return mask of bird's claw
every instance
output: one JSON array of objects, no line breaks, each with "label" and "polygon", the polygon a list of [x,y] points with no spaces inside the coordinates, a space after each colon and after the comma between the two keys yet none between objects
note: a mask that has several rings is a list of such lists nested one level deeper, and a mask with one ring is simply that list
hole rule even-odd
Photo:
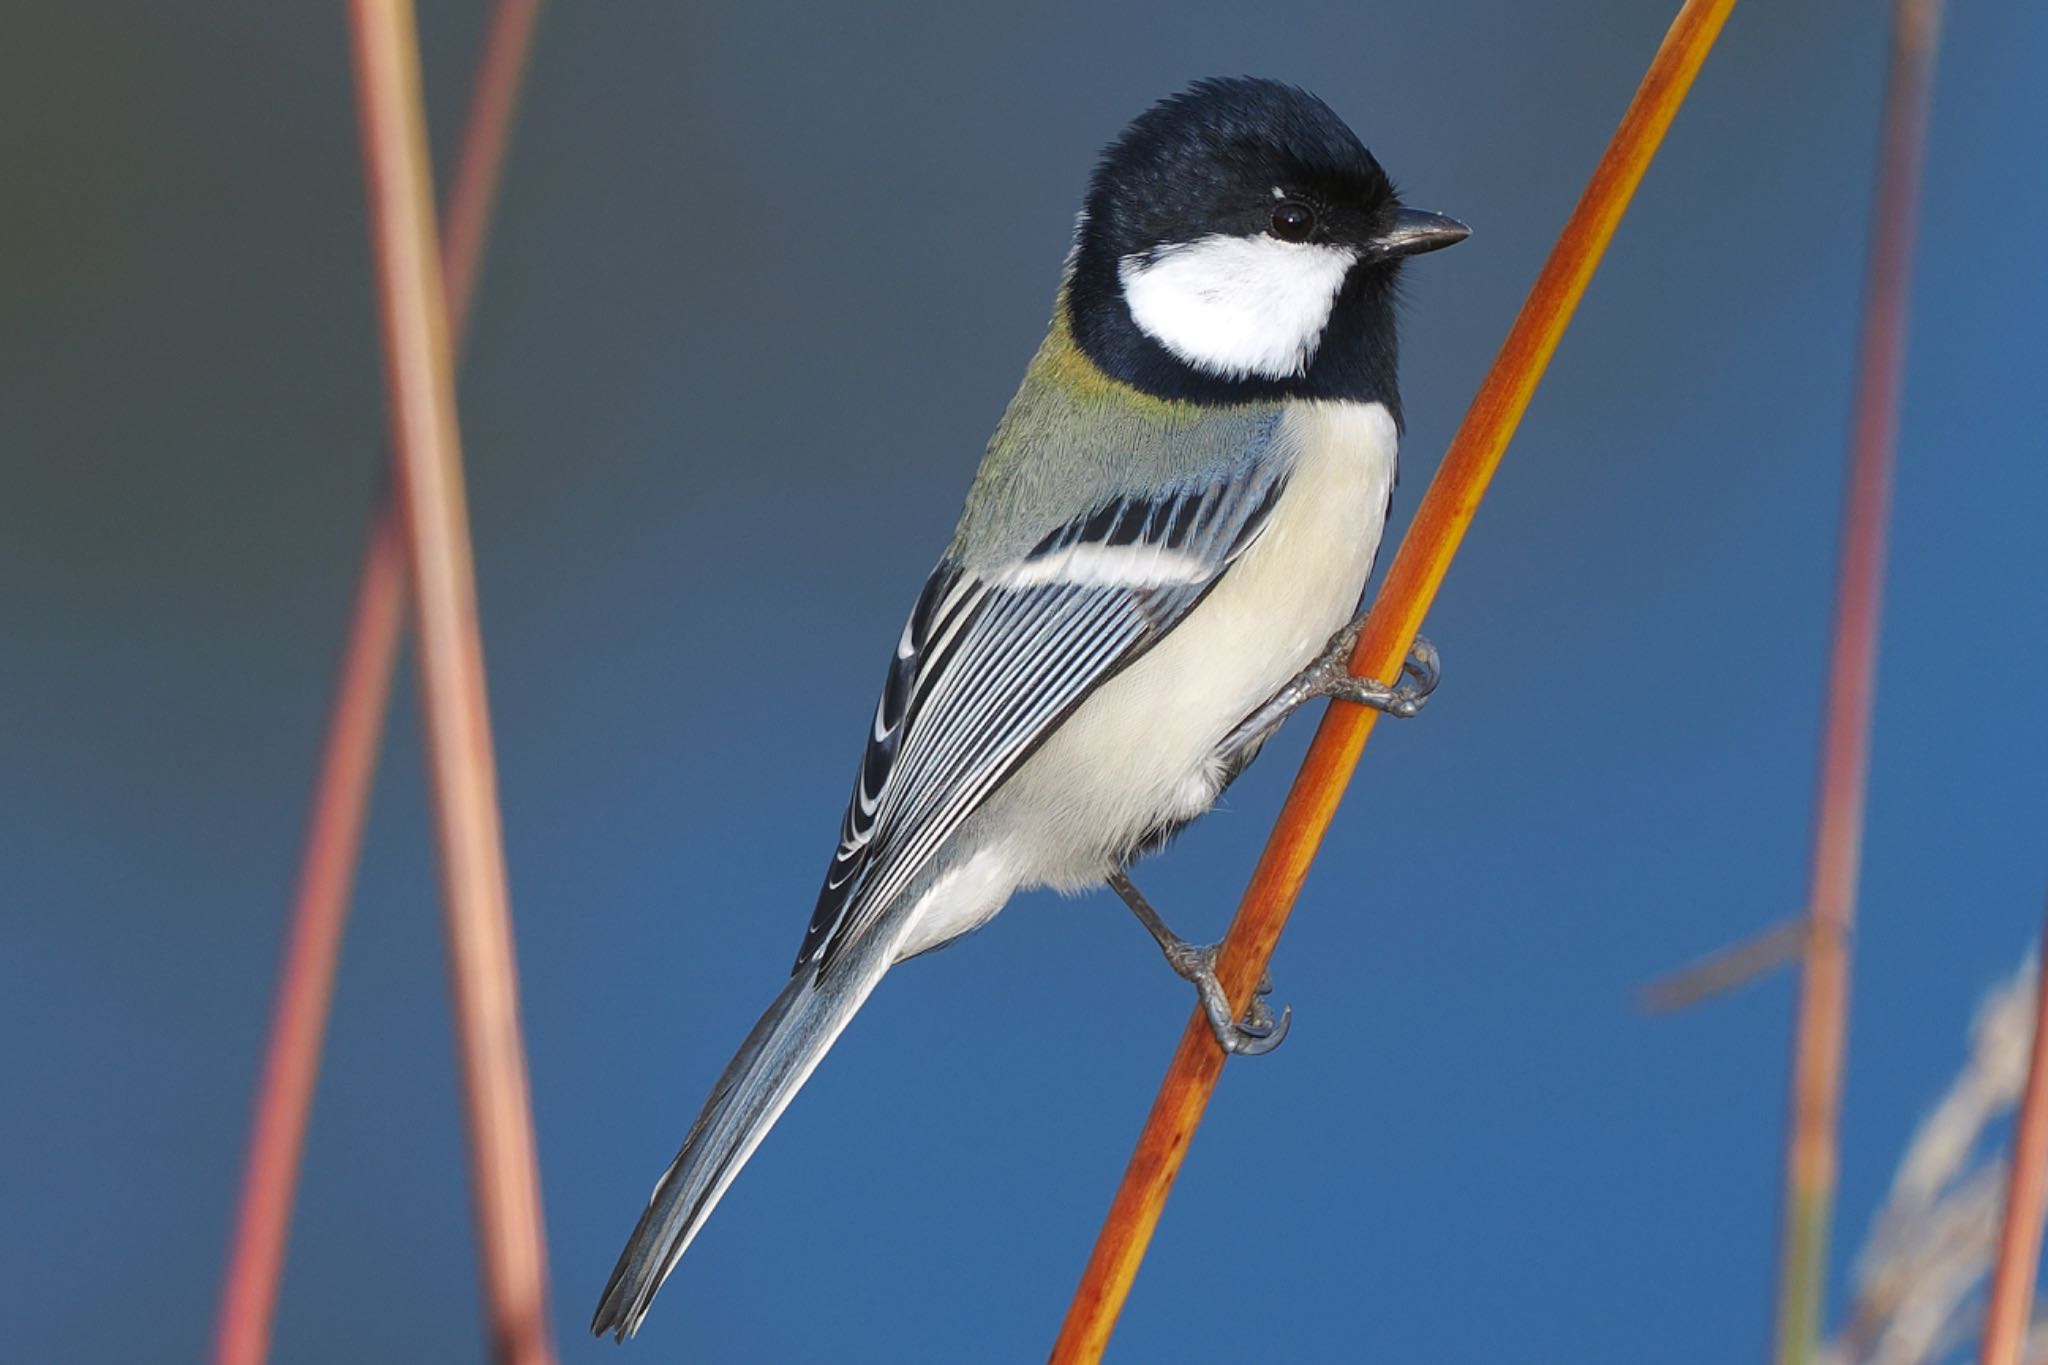
[{"label": "bird's claw", "polygon": [[1396,689],[1398,693],[1405,690],[1414,697],[1414,706],[1419,707],[1438,687],[1442,678],[1441,656],[1432,642],[1419,634],[1403,663],[1403,672],[1413,682],[1404,682]]},{"label": "bird's claw", "polygon": [[1335,635],[1316,666],[1322,672],[1322,689],[1330,696],[1370,707],[1397,718],[1411,718],[1418,714],[1441,680],[1441,658],[1433,643],[1419,635],[1402,665],[1403,680],[1391,687],[1376,679],[1352,675],[1349,665],[1364,621],[1354,620]]},{"label": "bird's claw", "polygon": [[1174,970],[1195,986],[1204,1013],[1219,1046],[1229,1055],[1260,1056],[1280,1046],[1291,1027],[1291,1004],[1284,1007],[1276,1022],[1264,997],[1272,992],[1271,974],[1263,975],[1241,1020],[1232,1017],[1228,1000],[1214,969],[1218,945],[1182,945],[1182,951],[1167,953]]}]

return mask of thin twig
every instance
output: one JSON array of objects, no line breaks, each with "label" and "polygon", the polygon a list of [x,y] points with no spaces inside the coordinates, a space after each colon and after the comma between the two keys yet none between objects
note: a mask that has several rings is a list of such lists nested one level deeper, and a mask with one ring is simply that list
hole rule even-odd
[{"label": "thin twig", "polygon": [[2029,1330],[2042,1233],[2044,1195],[2048,1195],[2048,924],[2044,924],[2043,942],[2036,985],[2035,1014],[2025,1089],[2013,1141],[2003,1218],[1981,1344],[1980,1365],[2020,1365]]},{"label": "thin twig", "polygon": [[[1353,671],[1369,677],[1397,675],[1498,462],[1612,234],[1735,0],[1685,0],[1441,463],[1386,578],[1352,660]],[[1100,1359],[1225,1058],[1198,1010],[1190,1019],[1111,1207],[1051,1355],[1060,1365]],[[1350,704],[1334,704],[1318,729],[1223,945],[1216,969],[1235,1009],[1242,1009],[1261,976],[1378,713]]]},{"label": "thin twig", "polygon": [[[391,497],[381,493],[365,551],[308,822],[268,1047],[252,1122],[238,1212],[219,1311],[214,1356],[217,1365],[257,1365],[267,1357],[304,1139],[318,1072],[335,971],[404,618],[405,546],[397,509]],[[522,74],[526,66],[541,0],[498,0],[484,44],[448,203],[442,250],[451,326],[461,349]]]},{"label": "thin twig", "polygon": [[1751,982],[1775,968],[1800,959],[1812,935],[1811,919],[1804,914],[1779,922],[1669,974],[1647,983],[1640,992],[1643,1008],[1663,1014],[1689,1008],[1715,996]]},{"label": "thin twig", "polygon": [[1939,0],[1896,0],[1869,260],[1819,777],[1809,909],[1815,927],[1803,967],[1795,1037],[1782,1216],[1776,1345],[1778,1365],[1807,1365],[1818,1346],[1837,1165],[1839,1110],[1849,988],[1848,939],[1857,896],[1888,510],[1896,434],[1909,282],[1938,18]]},{"label": "thin twig", "polygon": [[517,968],[512,939],[443,284],[436,241],[416,28],[411,0],[352,0],[349,7],[389,399],[395,474],[410,553],[423,706],[450,956],[451,983],[466,1104],[484,1289],[495,1360],[532,1365],[553,1361],[547,1309],[545,1245],[529,1091],[517,1009]]}]

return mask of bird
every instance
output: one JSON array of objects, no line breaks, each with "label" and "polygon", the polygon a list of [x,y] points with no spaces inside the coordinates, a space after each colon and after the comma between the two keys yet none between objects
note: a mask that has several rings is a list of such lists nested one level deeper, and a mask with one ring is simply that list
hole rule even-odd
[{"label": "bird", "polygon": [[1258,1055],[1285,1037],[1292,1008],[1275,1020],[1260,995],[1236,1018],[1214,972],[1215,949],[1182,941],[1132,883],[1128,869],[1210,808],[1293,709],[1330,696],[1405,717],[1417,713],[1441,676],[1436,650],[1420,640],[1393,684],[1350,674],[1362,599],[1391,505],[1402,413],[1397,383],[1397,282],[1406,259],[1465,239],[1464,223],[1404,205],[1383,168],[1327,103],[1290,83],[1238,76],[1201,80],[1145,109],[1103,152],[1088,183],[1044,338],[987,446],[956,528],[894,645],[834,851],[790,976],[725,1069],[650,1198],[603,1291],[591,1331],[623,1341],[638,1332],[656,1294],[740,1170],[889,968],[986,925],[1017,892],[1046,885],[1067,894],[1109,883],[1190,983],[1224,1052]]}]

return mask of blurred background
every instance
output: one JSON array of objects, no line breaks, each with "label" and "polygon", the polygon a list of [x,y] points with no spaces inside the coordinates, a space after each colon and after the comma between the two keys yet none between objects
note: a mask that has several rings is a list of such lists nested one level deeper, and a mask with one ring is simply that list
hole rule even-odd
[{"label": "blurred background", "polygon": [[[583,1332],[616,1251],[716,1073],[786,971],[829,853],[886,654],[1042,325],[1091,158],[1146,103],[1205,73],[1273,74],[1327,97],[1418,203],[1470,221],[1472,241],[1407,272],[1405,518],[1668,20],[1671,6],[1620,1],[843,7],[756,3],[555,6],[544,16],[463,381],[463,417],[563,1359],[958,1361],[1042,1358],[1191,1001],[1114,898],[1023,897],[987,932],[892,975],[748,1169],[625,1354]],[[1577,318],[1430,620],[1448,675],[1425,720],[1379,730],[1273,968],[1297,1023],[1278,1054],[1229,1068],[1114,1342],[1120,1359],[1733,1361],[1767,1341],[1793,979],[1786,973],[1675,1018],[1640,1013],[1637,985],[1801,906],[1852,354],[1886,36],[1881,6],[1816,0],[1739,6]],[[0,1358],[23,1361],[192,1360],[206,1351],[313,767],[385,430],[342,7],[16,1],[0,23],[0,1005]],[[1962,1061],[1973,1002],[2021,959],[2040,918],[2048,803],[2044,538],[2048,8],[1997,0],[1952,7],[1937,80],[1898,477],[1860,922],[1833,1280],[1837,1294],[1910,1130]],[[477,1360],[484,1351],[410,663],[401,681],[347,942],[274,1341],[278,1361]],[[1186,933],[1220,933],[1311,728],[1302,723],[1140,882]],[[471,0],[423,12],[438,164],[451,158],[487,5]]]}]

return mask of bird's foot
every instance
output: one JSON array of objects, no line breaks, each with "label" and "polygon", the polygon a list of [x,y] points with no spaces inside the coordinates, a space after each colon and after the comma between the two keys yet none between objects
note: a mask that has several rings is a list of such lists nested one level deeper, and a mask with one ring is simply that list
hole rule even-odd
[{"label": "bird's foot", "polygon": [[1322,654],[1303,673],[1310,692],[1367,706],[1397,718],[1411,718],[1418,714],[1441,680],[1441,658],[1433,643],[1419,635],[1403,664],[1403,679],[1393,686],[1351,673],[1350,664],[1366,619],[1362,614],[1333,635]]},{"label": "bird's foot", "polygon": [[1106,879],[1151,935],[1174,972],[1193,984],[1214,1036],[1226,1054],[1257,1056],[1271,1051],[1283,1041],[1291,1024],[1291,1004],[1275,1020],[1264,998],[1272,992],[1270,976],[1263,976],[1241,1020],[1233,1017],[1226,994],[1216,974],[1215,965],[1219,945],[1192,945],[1176,935],[1131,881],[1126,871],[1120,868],[1111,872]]},{"label": "bird's foot", "polygon": [[1362,614],[1333,635],[1321,654],[1233,730],[1219,746],[1218,753],[1235,757],[1240,767],[1297,708],[1318,697],[1336,698],[1367,706],[1402,719],[1417,715],[1441,679],[1440,658],[1433,644],[1419,636],[1403,665],[1404,680],[1391,687],[1374,679],[1354,676],[1349,665],[1366,619]]},{"label": "bird's foot", "polygon": [[1276,1022],[1265,999],[1273,991],[1270,975],[1263,976],[1241,1020],[1232,1017],[1226,994],[1214,970],[1219,945],[1193,945],[1177,941],[1176,945],[1163,950],[1174,971],[1194,985],[1203,1010],[1219,1046],[1228,1054],[1252,1056],[1267,1054],[1283,1042],[1291,1025],[1291,1005],[1285,1006]]}]

